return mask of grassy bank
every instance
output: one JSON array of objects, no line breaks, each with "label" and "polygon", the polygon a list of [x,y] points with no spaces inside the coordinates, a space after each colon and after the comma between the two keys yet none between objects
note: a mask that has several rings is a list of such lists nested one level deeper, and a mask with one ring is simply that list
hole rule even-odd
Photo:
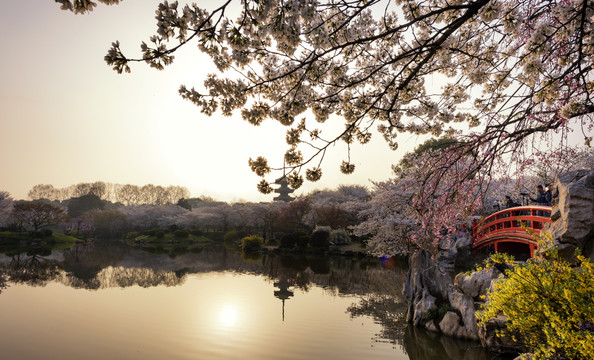
[{"label": "grassy bank", "polygon": [[75,245],[77,240],[76,238],[68,235],[57,233],[53,233],[43,237],[31,235],[29,232],[0,232],[0,252],[7,253],[29,251],[38,249],[55,250],[67,249]]}]

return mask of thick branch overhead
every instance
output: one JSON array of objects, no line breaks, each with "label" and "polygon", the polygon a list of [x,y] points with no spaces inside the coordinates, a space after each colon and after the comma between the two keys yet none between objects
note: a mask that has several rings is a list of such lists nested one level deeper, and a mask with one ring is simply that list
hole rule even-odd
[{"label": "thick branch overhead", "polygon": [[[143,55],[137,59],[125,57],[116,42],[106,57],[106,62],[118,72],[129,71],[130,61],[144,61],[159,69],[171,63],[176,50],[192,42],[211,57],[220,72],[210,75],[200,87],[180,87],[181,96],[193,102],[208,116],[220,110],[225,116],[239,111],[244,119],[256,125],[269,118],[289,127],[285,163],[289,162],[289,182],[295,188],[303,182],[302,167],[317,163],[307,171],[321,175],[321,161],[327,149],[338,141],[367,143],[376,128],[393,150],[398,146],[398,133],[405,132],[436,137],[458,138],[461,143],[472,143],[478,162],[475,170],[492,166],[493,160],[519,148],[536,134],[564,128],[575,118],[587,126],[592,127],[592,56],[594,46],[592,32],[593,4],[588,1],[555,1],[525,0],[518,2],[487,0],[465,1],[417,0],[332,2],[304,1],[245,1],[236,3],[222,0],[211,12],[194,5],[164,2],[157,10],[158,31],[150,40],[151,46],[143,44]],[[334,135],[321,138],[318,124],[328,121],[345,123]],[[355,169],[347,152],[340,169],[349,174]],[[268,174],[267,161],[265,168],[249,164],[261,176]],[[319,179],[317,175],[307,177],[311,181]]]}]

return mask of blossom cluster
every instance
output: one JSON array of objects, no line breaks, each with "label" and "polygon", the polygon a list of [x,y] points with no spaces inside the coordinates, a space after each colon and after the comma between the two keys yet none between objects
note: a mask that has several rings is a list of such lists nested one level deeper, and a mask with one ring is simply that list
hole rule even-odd
[{"label": "blossom cluster", "polygon": [[[82,14],[90,12],[97,6],[96,2],[89,0],[56,0],[54,1],[62,5],[59,7],[63,10],[68,10],[73,12],[76,14]],[[97,0],[97,1],[106,5],[110,5],[119,4],[120,0]]]},{"label": "blossom cluster", "polygon": [[[123,55],[116,41],[104,59],[118,72],[129,71],[130,61],[143,61],[158,69],[170,64],[177,49],[193,40],[197,41],[199,49],[210,56],[220,73],[208,75],[201,88],[181,86],[179,93],[209,115],[219,110],[226,116],[238,110],[246,121],[256,125],[269,118],[289,127],[286,136],[289,148],[284,157],[290,172],[297,172],[316,157],[323,158],[326,148],[338,141],[368,143],[374,125],[393,150],[399,147],[398,134],[404,132],[435,137],[460,135],[460,140],[469,141],[470,127],[474,128],[473,145],[485,144],[491,150],[485,153],[493,159],[515,149],[515,144],[524,142],[536,133],[569,126],[570,120],[579,116],[582,125],[591,126],[594,107],[591,95],[594,86],[590,77],[594,47],[593,25],[594,7],[591,0],[524,0],[513,2],[499,0],[453,1],[398,1],[385,4],[375,1],[327,2],[312,0],[244,0],[238,19],[232,20],[226,16],[231,0],[210,12],[195,5],[164,1],[157,9],[157,30],[148,43],[141,43],[142,59],[130,59]],[[347,128],[325,139],[320,138],[316,122],[331,120],[343,118]],[[355,171],[349,161],[339,165],[343,173]],[[296,118],[305,116],[307,120],[296,123]],[[311,141],[303,141],[306,134],[311,135]],[[309,174],[308,180],[320,178]],[[67,8],[70,1],[61,1]],[[300,184],[297,174],[294,183]]]}]

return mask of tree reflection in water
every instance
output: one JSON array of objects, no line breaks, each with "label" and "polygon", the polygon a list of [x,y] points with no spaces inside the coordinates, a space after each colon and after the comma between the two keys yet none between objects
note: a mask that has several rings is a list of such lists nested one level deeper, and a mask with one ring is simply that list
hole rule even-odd
[{"label": "tree reflection in water", "polygon": [[406,304],[392,296],[380,294],[370,294],[365,297],[357,304],[352,305],[346,310],[352,318],[359,316],[368,316],[374,319],[374,321],[382,326],[381,332],[373,339],[375,342],[390,343],[398,346],[403,350],[405,350],[403,342],[405,330],[407,326],[406,321]]},{"label": "tree reflection in water", "polygon": [[0,294],[1,294],[3,290],[7,288],[7,279],[6,274],[5,274],[3,269],[1,267],[0,269]]},{"label": "tree reflection in water", "polygon": [[[32,286],[44,286],[49,282],[55,280],[60,273],[59,263],[55,260],[45,258],[39,254],[33,253],[26,254],[22,253],[11,255],[8,265],[3,266],[3,271],[9,282],[17,284],[22,283]],[[50,255],[45,253],[42,255]]]},{"label": "tree reflection in water", "polygon": [[[321,288],[333,295],[354,295],[361,299],[347,308],[347,312],[351,317],[368,316],[383,328],[372,340],[376,342],[389,343],[399,347],[407,353],[411,360],[422,359],[488,359],[478,343],[464,343],[408,326],[405,321],[405,307],[401,291],[408,270],[404,264],[387,270],[378,259],[369,258],[361,259],[343,257],[317,257],[309,255],[267,255],[247,258],[240,253],[221,247],[204,249],[199,253],[189,253],[172,257],[165,254],[153,254],[126,246],[97,244],[82,246],[51,254],[18,254],[0,257],[0,291],[11,283],[23,283],[35,286],[43,286],[52,280],[71,287],[93,290],[117,287],[124,288],[132,286],[148,287],[161,286],[180,286],[193,274],[217,272],[231,272],[265,276],[274,288],[272,295],[284,302],[299,295],[294,290],[307,292],[313,287]],[[465,354],[467,346],[478,351],[471,357]]]},{"label": "tree reflection in water", "polygon": [[[358,316],[374,306],[379,309],[380,300],[385,303],[402,304],[400,291],[406,274],[406,268],[384,269],[379,261],[372,259],[361,261],[344,257],[327,257],[296,255],[267,255],[247,258],[239,252],[230,251],[223,247],[203,250],[202,252],[172,257],[165,254],[158,255],[123,246],[88,244],[57,252],[50,258],[51,252],[42,254],[23,253],[12,255],[9,261],[0,263],[0,287],[4,282],[22,283],[34,286],[44,286],[52,280],[70,287],[93,290],[117,287],[123,288],[131,286],[149,287],[160,286],[177,286],[183,284],[189,275],[215,271],[229,271],[266,276],[275,287],[274,296],[284,301],[295,295],[290,286],[306,292],[313,286],[318,286],[335,295],[339,294],[360,295],[364,298],[359,305],[353,305],[352,316]],[[393,327],[387,327],[380,337],[388,339],[396,339],[391,333]]]}]

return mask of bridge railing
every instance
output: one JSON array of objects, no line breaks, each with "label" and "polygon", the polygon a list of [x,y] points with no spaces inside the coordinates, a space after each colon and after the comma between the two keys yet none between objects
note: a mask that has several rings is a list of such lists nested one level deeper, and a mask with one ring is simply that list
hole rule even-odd
[{"label": "bridge railing", "polygon": [[535,235],[539,235],[542,228],[545,223],[550,223],[551,206],[519,206],[502,210],[492,214],[479,222],[473,220],[473,249],[481,248],[490,244],[504,241],[529,243],[535,246],[536,242],[522,226],[522,222],[525,227],[533,231]]}]

